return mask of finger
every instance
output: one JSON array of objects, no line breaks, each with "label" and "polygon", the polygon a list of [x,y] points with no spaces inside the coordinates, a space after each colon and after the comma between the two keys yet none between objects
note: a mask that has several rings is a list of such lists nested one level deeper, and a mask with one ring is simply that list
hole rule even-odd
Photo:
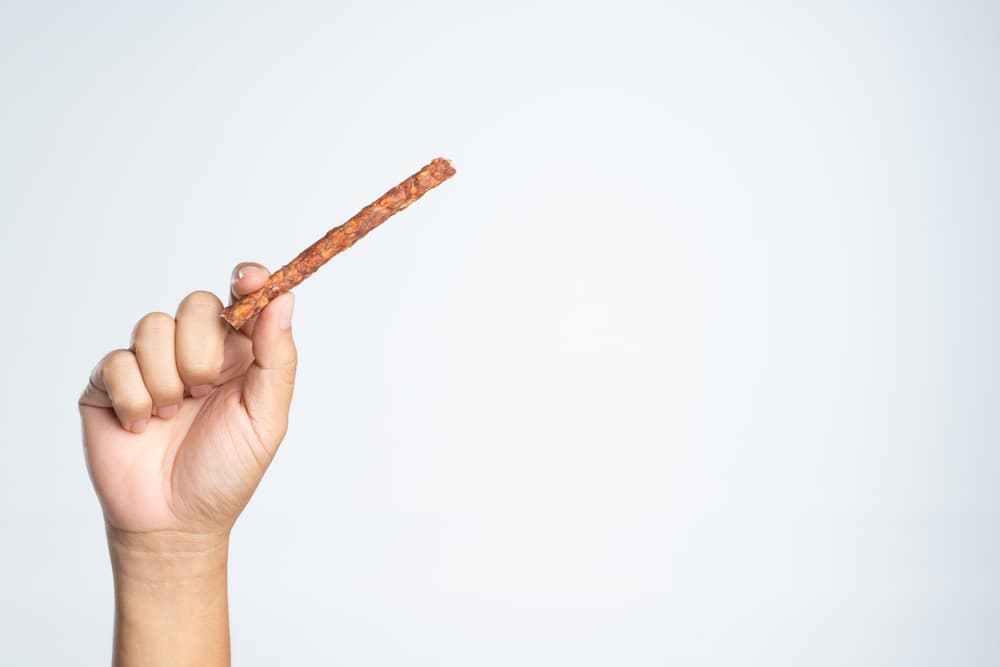
[{"label": "finger", "polygon": [[270,274],[267,268],[258,263],[245,262],[237,265],[232,272],[230,296],[230,304],[234,303],[247,294],[255,291],[263,286]]},{"label": "finger", "polygon": [[98,400],[84,404],[113,408],[123,428],[134,433],[141,433],[147,427],[152,407],[152,399],[144,384],[137,360],[133,353],[127,350],[116,350],[107,355],[91,374],[90,385],[85,392],[85,398],[89,394]]},{"label": "finger", "polygon": [[91,372],[88,383],[79,400],[79,404],[99,408],[112,408],[112,402],[105,389],[101,375],[105,358],[104,356]]},{"label": "finger", "polygon": [[227,326],[221,317],[222,303],[215,295],[204,291],[197,291],[187,295],[178,308],[175,329],[175,350],[177,371],[189,393],[196,398],[209,394],[221,373],[224,357],[224,344]]},{"label": "finger", "polygon": [[[263,286],[271,273],[261,264],[250,262],[244,262],[234,268],[231,279],[230,304],[234,303],[244,296],[255,291]],[[248,321],[239,331],[247,337],[252,337],[254,327],[256,319]]]},{"label": "finger", "polygon": [[165,313],[154,312],[144,316],[136,326],[133,335],[132,349],[136,358],[145,384],[153,402],[153,407],[156,415],[165,418],[172,417],[177,411],[184,395],[184,383],[178,373],[175,356],[175,320]]},{"label": "finger", "polygon": [[295,297],[290,293],[281,296],[271,302],[258,317],[253,336],[253,347],[254,361],[247,372],[244,387],[244,403],[249,414],[257,426],[257,431],[272,454],[286,433],[288,413],[293,391],[297,362],[297,354],[291,330],[291,322]]}]

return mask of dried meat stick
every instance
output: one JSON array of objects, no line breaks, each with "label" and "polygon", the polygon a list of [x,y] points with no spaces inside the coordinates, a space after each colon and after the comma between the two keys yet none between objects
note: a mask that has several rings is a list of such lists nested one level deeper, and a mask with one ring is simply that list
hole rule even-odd
[{"label": "dried meat stick", "polygon": [[367,206],[345,223],[329,231],[326,235],[268,278],[264,286],[223,310],[222,317],[237,331],[247,322],[259,314],[269,302],[292,289],[336,255],[348,248],[370,231],[398,212],[404,209],[432,189],[455,174],[455,170],[447,159],[436,158],[419,171],[388,191],[380,198]]}]

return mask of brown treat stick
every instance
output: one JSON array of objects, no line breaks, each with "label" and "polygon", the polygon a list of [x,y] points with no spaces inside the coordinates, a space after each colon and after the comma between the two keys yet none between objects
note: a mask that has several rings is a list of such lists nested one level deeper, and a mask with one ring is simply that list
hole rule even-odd
[{"label": "brown treat stick", "polygon": [[348,248],[370,231],[455,174],[455,170],[447,159],[436,158],[419,171],[388,191],[380,198],[367,206],[345,223],[331,230],[327,234],[269,277],[263,287],[247,295],[222,311],[222,317],[237,331],[247,322],[259,314],[269,302],[292,289],[336,255]]}]

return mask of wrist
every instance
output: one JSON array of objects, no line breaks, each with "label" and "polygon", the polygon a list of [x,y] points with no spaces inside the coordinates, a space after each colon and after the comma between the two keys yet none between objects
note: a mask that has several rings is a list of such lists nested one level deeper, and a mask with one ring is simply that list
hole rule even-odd
[{"label": "wrist", "polygon": [[121,530],[109,525],[107,529],[109,552],[116,580],[123,579],[143,584],[164,586],[171,585],[190,584],[226,576],[227,569],[229,536],[228,531],[216,533],[190,533],[174,531],[133,532]]}]

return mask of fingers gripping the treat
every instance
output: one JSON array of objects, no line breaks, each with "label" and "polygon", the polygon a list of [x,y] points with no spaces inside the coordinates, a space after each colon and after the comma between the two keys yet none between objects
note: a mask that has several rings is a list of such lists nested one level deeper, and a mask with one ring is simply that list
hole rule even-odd
[{"label": "fingers gripping the treat", "polygon": [[[259,289],[265,284],[270,274],[267,268],[257,263],[246,262],[236,266],[232,273],[229,305],[238,302],[242,297]],[[256,319],[248,321],[240,332],[252,337]]]},{"label": "fingers gripping the treat", "polygon": [[[244,388],[244,403],[260,434],[265,436],[265,446],[276,447],[285,431],[297,363],[297,355],[290,328],[294,299],[291,293],[276,299],[257,316],[247,322],[241,329],[232,331],[231,336],[243,340],[247,337],[251,338],[253,360],[246,373]],[[233,271],[231,285],[231,303],[235,303],[244,296],[261,288],[271,274],[263,265],[248,262],[240,264]]]},{"label": "fingers gripping the treat", "polygon": [[[170,419],[177,413],[186,395],[198,398],[208,395],[215,387],[244,375],[244,405],[259,431],[275,448],[285,431],[296,366],[296,352],[290,329],[293,300],[291,293],[276,299],[255,319],[238,332],[227,326],[221,316],[222,304],[214,294],[201,291],[188,295],[180,304],[175,318],[163,313],[149,313],[133,329],[131,349],[111,352],[96,367],[80,401],[81,405],[112,409],[125,429],[136,433],[144,431],[152,416]],[[231,300],[261,288],[269,276],[266,268],[253,262],[236,266],[231,279]]]},{"label": "fingers gripping the treat", "polygon": [[137,433],[144,431],[151,416],[153,401],[146,387],[135,355],[130,350],[116,350],[105,356],[92,372],[89,384],[81,398],[81,404],[97,407],[112,407],[124,429]]},{"label": "fingers gripping the treat", "polygon": [[225,322],[221,319],[222,303],[215,295],[204,291],[198,291],[188,295],[181,303],[176,314],[175,347],[176,365],[179,376],[190,394],[196,398],[204,396],[211,392],[221,373],[224,359],[224,346],[227,330]]}]

